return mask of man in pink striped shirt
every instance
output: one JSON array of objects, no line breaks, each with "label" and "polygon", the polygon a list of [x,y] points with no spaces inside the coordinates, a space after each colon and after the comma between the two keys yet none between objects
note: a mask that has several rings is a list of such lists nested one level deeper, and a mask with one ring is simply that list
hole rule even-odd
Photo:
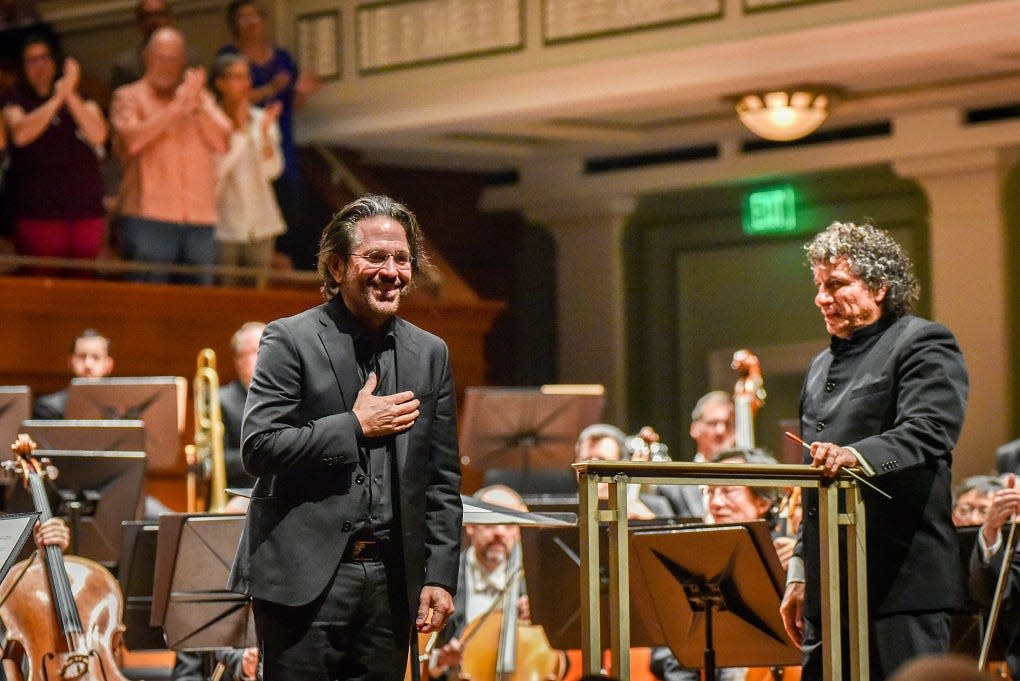
[{"label": "man in pink striped shirt", "polygon": [[[111,121],[115,132],[114,149],[121,160],[123,171],[119,200],[121,246],[125,257],[143,262],[212,265],[217,257],[213,231],[217,218],[215,155],[225,152],[231,127],[228,119],[205,88],[205,72],[200,68],[188,68],[184,37],[176,28],[164,27],[153,33],[144,51],[145,75],[138,81],[118,88],[114,93],[111,108]],[[212,274],[203,274],[197,280],[211,284]],[[165,281],[168,277],[155,273],[150,279]]]}]

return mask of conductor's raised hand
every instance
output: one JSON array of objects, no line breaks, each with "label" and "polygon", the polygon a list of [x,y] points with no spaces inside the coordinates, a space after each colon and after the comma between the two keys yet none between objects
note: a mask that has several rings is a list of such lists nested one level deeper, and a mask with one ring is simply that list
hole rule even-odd
[{"label": "conductor's raised hand", "polygon": [[368,377],[365,384],[359,392],[352,410],[357,418],[366,437],[384,437],[405,432],[411,428],[419,415],[420,402],[410,390],[391,395],[379,396],[373,394],[378,384],[377,374],[373,372]]}]

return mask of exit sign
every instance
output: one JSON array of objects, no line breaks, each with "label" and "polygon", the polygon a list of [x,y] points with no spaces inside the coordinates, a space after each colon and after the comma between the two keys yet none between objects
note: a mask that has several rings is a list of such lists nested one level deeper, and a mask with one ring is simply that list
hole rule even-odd
[{"label": "exit sign", "polygon": [[751,235],[778,234],[796,231],[796,215],[795,194],[793,186],[785,186],[755,191],[745,195],[742,219],[744,233]]}]

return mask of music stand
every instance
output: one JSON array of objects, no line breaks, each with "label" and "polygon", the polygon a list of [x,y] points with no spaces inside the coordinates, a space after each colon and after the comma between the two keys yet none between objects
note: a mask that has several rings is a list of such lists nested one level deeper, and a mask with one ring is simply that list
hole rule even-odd
[{"label": "music stand", "polygon": [[[557,649],[581,649],[581,604],[578,586],[581,576],[578,529],[574,528],[540,528],[535,530],[521,533],[521,541],[524,570],[527,579],[530,598],[532,622],[542,625],[551,646]],[[657,623],[636,609],[632,601],[631,614],[631,645],[637,647],[664,645],[665,639]],[[608,611],[608,544],[605,535],[600,545],[600,567],[601,599],[604,611]],[[607,617],[601,620],[602,641],[608,642],[610,622]],[[600,533],[608,535],[608,526],[600,526]]]},{"label": "music stand", "polygon": [[480,471],[497,468],[521,471],[521,488],[526,489],[528,476],[531,470],[566,470],[575,458],[575,441],[583,428],[600,420],[604,402],[604,388],[600,385],[549,385],[538,388],[466,387],[461,423],[460,448],[463,464]]},{"label": "music stand", "polygon": [[[89,558],[112,568],[120,556],[122,521],[139,519],[142,507],[142,491],[146,461],[144,452],[110,452],[35,450],[36,459],[49,459],[59,472],[57,479],[45,481],[54,515],[67,518],[72,530],[72,544],[71,553]],[[34,508],[30,493],[21,485],[16,485],[9,494],[7,508],[12,511],[30,510]]]},{"label": "music stand", "polygon": [[0,386],[0,442],[6,448],[9,444],[14,442],[20,431],[20,423],[31,416],[31,392],[29,386]]},{"label": "music stand", "polygon": [[20,554],[28,543],[28,539],[31,535],[34,526],[41,514],[33,511],[28,513],[10,514],[0,514],[0,583],[4,580]]},{"label": "music stand", "polygon": [[682,665],[691,669],[704,667],[706,678],[713,678],[717,662],[722,667],[783,666],[800,664],[801,652],[787,637],[779,611],[780,602],[785,588],[785,578],[764,520],[741,524],[704,526],[633,533],[629,541],[635,559],[631,582],[632,606],[656,621],[675,656]]},{"label": "music stand", "polygon": [[123,622],[126,628],[124,635],[125,644],[130,650],[165,649],[162,629],[150,625],[153,594],[153,575],[155,567],[158,532],[158,524],[142,521],[125,521],[122,525],[122,541],[117,575],[124,597],[124,607]]},{"label": "music stand", "polygon": [[463,524],[482,525],[514,525],[522,527],[577,527],[577,517],[576,512],[542,514],[530,511],[520,511],[481,501],[473,497],[462,495],[463,513]]},{"label": "music stand", "polygon": [[151,618],[150,624],[163,627],[167,647],[176,650],[210,650],[223,647],[244,648],[256,645],[250,598],[227,591],[225,587],[244,523],[244,516],[213,514],[165,514],[160,516]]},{"label": "music stand", "polygon": [[20,432],[27,433],[38,445],[39,449],[54,450],[111,451],[141,452],[145,450],[145,436],[143,422],[139,420],[24,420]]},{"label": "music stand", "polygon": [[67,419],[143,420],[145,433],[145,450],[149,460],[148,467],[151,472],[169,472],[177,470],[182,434],[184,429],[187,382],[183,377],[144,377],[89,379],[75,378],[68,389],[68,397],[65,413]]}]

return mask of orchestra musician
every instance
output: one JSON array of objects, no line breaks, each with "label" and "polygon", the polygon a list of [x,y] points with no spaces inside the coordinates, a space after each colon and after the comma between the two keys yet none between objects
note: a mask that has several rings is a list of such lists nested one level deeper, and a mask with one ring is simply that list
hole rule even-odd
[{"label": "orchestra musician", "polygon": [[[1006,474],[1006,484],[991,494],[991,502],[983,521],[970,558],[969,571],[969,593],[986,611],[990,608],[1005,558],[1005,537],[1002,530],[1020,510],[1020,490],[1016,487],[1015,474]],[[1001,609],[994,639],[1004,653],[1011,678],[1020,680],[1020,563],[1017,559],[1019,550],[1014,552],[1008,565],[1008,582],[1001,603]]]},{"label": "orchestra musician", "polygon": [[[438,639],[437,646],[428,657],[428,674],[430,678],[456,681],[458,668],[465,653],[464,645],[483,645],[473,640],[463,644],[461,639],[467,625],[488,613],[504,595],[507,588],[514,589],[517,597],[512,599],[516,606],[518,620],[530,622],[530,608],[523,578],[515,579],[509,572],[511,552],[516,551],[520,541],[520,529],[513,525],[481,525],[465,524],[464,529],[469,544],[461,554],[458,584],[454,599],[455,612]],[[519,511],[527,510],[519,494],[505,485],[492,485],[479,490],[472,496],[480,501]]]},{"label": "orchestra musician", "polygon": [[[626,435],[618,428],[609,424],[597,423],[587,427],[580,433],[575,446],[575,462],[596,461],[618,461],[624,459],[624,453],[627,452]],[[673,516],[672,510],[666,500],[658,494],[639,493],[636,497],[628,499],[628,518],[636,520],[650,520],[658,518],[669,518]],[[600,499],[608,499],[608,484],[599,482],[598,493]],[[632,489],[641,489],[636,486]]]},{"label": "orchestra musician", "polygon": [[953,506],[952,517],[954,525],[958,527],[979,526],[984,522],[992,505],[995,492],[1003,487],[1003,483],[993,476],[985,475],[977,475],[966,478],[953,489]]},{"label": "orchestra musician", "polygon": [[[697,463],[712,461],[718,452],[735,445],[735,414],[733,401],[729,393],[721,390],[714,390],[700,397],[693,408],[691,415],[690,435],[696,445],[697,450],[693,461]],[[706,504],[701,486],[693,485],[662,485],[657,488],[658,493],[668,499],[676,517],[687,518],[704,518],[706,514]]]},{"label": "orchestra musician", "polygon": [[[812,360],[803,385],[800,404],[801,436],[811,448],[804,461],[833,477],[843,467],[859,467],[891,500],[864,486],[862,493],[866,509],[867,589],[872,681],[884,681],[903,663],[922,654],[949,650],[951,612],[963,604],[963,587],[956,532],[951,519],[951,458],[963,423],[969,383],[963,357],[954,336],[945,326],[910,315],[920,289],[908,256],[889,234],[869,224],[834,223],[820,233],[805,247],[814,278],[815,300],[831,338],[830,345]],[[821,680],[824,642],[821,633],[818,494],[809,488],[804,491],[804,514],[798,546],[788,572],[788,583],[781,610],[788,634],[804,651],[803,679]]]},{"label": "orchestra musician", "polygon": [[[67,362],[69,369],[75,378],[102,378],[110,375],[114,368],[114,361],[110,353],[110,339],[97,330],[89,328],[84,330],[73,340]],[[67,401],[67,388],[60,391],[40,396],[35,401],[33,408],[33,418],[38,419],[56,420],[63,419]]]},{"label": "orchestra musician", "polygon": [[228,487],[251,487],[255,480],[244,472],[240,454],[242,417],[254,369],[259,344],[265,324],[260,322],[250,321],[243,324],[232,336],[230,343],[233,354],[236,379],[220,387],[219,399],[224,430],[224,458],[226,466],[227,483]]},{"label": "orchestra musician", "polygon": [[265,681],[331,680],[398,681],[404,676],[410,643],[417,655],[412,629],[428,634],[443,628],[452,612],[459,566],[462,511],[455,399],[448,348],[443,341],[397,316],[400,302],[425,258],[418,220],[405,206],[385,196],[365,195],[339,210],[322,232],[318,266],[327,302],[297,315],[270,323],[263,333],[243,419],[242,457],[246,472],[257,477],[227,589],[251,595]]}]

